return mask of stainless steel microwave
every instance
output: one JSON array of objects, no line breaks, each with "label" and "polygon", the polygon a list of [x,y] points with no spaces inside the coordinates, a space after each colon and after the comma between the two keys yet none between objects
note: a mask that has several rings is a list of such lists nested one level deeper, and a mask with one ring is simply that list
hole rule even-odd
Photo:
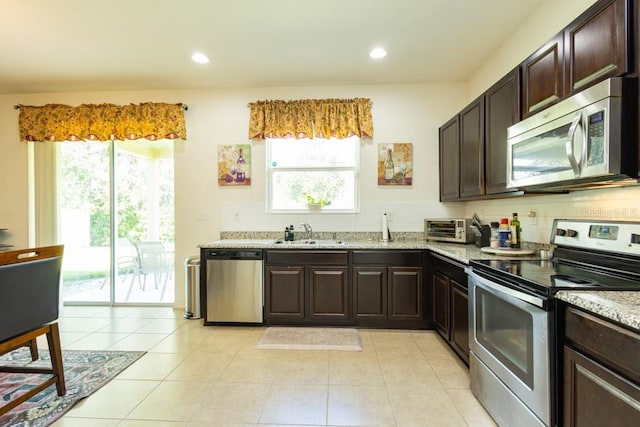
[{"label": "stainless steel microwave", "polygon": [[578,93],[508,128],[507,137],[507,187],[524,189],[539,187],[569,188],[616,182],[626,180],[636,183],[638,174],[637,97],[636,79],[624,78],[610,78]]}]

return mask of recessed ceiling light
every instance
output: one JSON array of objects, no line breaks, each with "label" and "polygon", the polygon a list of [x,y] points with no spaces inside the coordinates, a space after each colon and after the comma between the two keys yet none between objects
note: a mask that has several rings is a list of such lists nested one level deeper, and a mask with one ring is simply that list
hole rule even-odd
[{"label": "recessed ceiling light", "polygon": [[374,59],[379,59],[384,57],[387,55],[387,51],[384,48],[380,47],[376,47],[370,51],[369,56]]},{"label": "recessed ceiling light", "polygon": [[191,57],[192,60],[197,63],[201,64],[205,64],[210,62],[210,60],[205,54],[200,52],[195,52]]}]

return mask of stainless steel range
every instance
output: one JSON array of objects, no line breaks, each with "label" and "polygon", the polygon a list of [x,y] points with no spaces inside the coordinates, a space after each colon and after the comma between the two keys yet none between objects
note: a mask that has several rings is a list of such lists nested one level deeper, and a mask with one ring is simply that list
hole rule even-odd
[{"label": "stainless steel range", "polygon": [[470,364],[472,390],[499,425],[552,426],[559,422],[556,393],[557,387],[554,310],[555,306],[554,294],[560,289],[589,290],[640,290],[640,222],[623,222],[556,219],[553,226],[551,244],[556,245],[553,260],[472,260],[467,271],[469,275]]}]

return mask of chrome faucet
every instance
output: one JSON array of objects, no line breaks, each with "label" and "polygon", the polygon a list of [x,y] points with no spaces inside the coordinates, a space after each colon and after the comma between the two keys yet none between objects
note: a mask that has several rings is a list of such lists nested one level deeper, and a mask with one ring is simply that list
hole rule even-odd
[{"label": "chrome faucet", "polygon": [[312,227],[307,223],[301,223],[300,225],[305,228],[304,229],[308,240],[312,240]]}]

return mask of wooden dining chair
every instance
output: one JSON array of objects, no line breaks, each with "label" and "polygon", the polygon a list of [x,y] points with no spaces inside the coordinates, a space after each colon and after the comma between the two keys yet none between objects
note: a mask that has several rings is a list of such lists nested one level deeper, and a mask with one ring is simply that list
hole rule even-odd
[{"label": "wooden dining chair", "polygon": [[10,352],[25,346],[29,347],[32,360],[37,360],[38,356],[36,340],[40,335],[46,335],[51,364],[51,368],[0,365],[0,372],[30,374],[49,374],[43,381],[23,394],[10,400],[0,408],[0,415],[9,411],[51,385],[55,383],[58,395],[62,396],[66,393],[66,389],[58,324],[60,279],[63,250],[63,245],[0,252],[0,355]]}]

